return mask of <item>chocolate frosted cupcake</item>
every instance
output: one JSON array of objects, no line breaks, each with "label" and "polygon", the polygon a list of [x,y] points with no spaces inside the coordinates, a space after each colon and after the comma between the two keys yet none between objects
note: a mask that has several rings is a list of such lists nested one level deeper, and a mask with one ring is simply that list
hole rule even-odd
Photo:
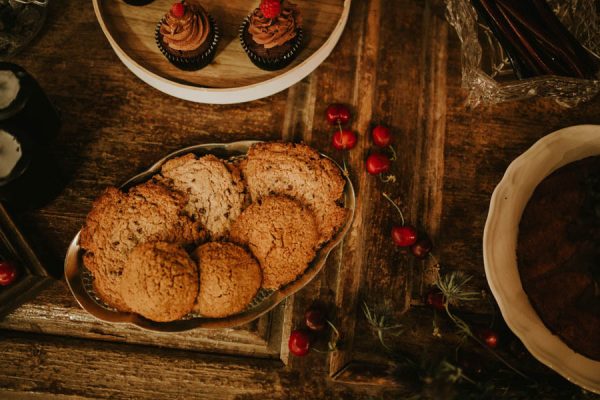
[{"label": "chocolate frosted cupcake", "polygon": [[264,70],[276,70],[284,68],[291,63],[296,56],[301,45],[303,36],[302,29],[302,17],[296,5],[286,0],[262,0],[259,8],[255,9],[246,19],[240,29],[240,38],[242,46],[253,63]]},{"label": "chocolate frosted cupcake", "polygon": [[158,24],[155,34],[156,42],[160,50],[171,63],[183,70],[198,70],[209,64],[215,55],[219,38],[218,28],[210,15],[206,12],[202,6],[193,0],[187,0],[178,3],[174,3],[170,10]]}]

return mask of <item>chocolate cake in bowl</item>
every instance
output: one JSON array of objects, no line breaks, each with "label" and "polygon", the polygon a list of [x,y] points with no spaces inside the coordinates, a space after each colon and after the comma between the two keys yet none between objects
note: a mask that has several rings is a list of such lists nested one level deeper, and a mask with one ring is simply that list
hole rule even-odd
[{"label": "chocolate cake in bowl", "polygon": [[594,209],[598,158],[600,154],[600,125],[579,125],[562,129],[544,136],[511,163],[492,194],[483,237],[483,257],[487,282],[507,325],[535,358],[570,381],[588,390],[600,393],[600,362],[597,358],[598,316],[597,297],[597,220]]},{"label": "chocolate cake in bowl", "polygon": [[519,227],[517,250],[518,267],[523,287],[532,304],[547,327],[575,351],[595,360],[600,360],[600,273],[600,155],[576,161],[557,170],[542,181],[535,190],[524,211]]}]

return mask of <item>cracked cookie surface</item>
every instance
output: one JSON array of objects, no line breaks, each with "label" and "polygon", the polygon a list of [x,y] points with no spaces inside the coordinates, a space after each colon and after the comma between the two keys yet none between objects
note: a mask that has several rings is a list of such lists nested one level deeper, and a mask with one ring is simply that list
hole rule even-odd
[{"label": "cracked cookie surface", "polygon": [[315,255],[320,236],[317,223],[313,212],[305,206],[293,199],[281,196],[269,196],[263,198],[261,202],[251,204],[240,216],[232,226],[231,235],[232,240],[243,245],[247,245],[262,266],[263,280],[262,286],[267,289],[277,289],[293,280],[304,272]]},{"label": "cracked cookie surface", "polygon": [[124,300],[131,310],[151,320],[159,322],[167,322],[179,319],[191,312],[198,293],[198,269],[196,264],[182,247],[176,244],[163,242],[154,242],[137,245],[130,253],[127,265],[123,272],[122,285]]},{"label": "cracked cookie surface", "polygon": [[273,195],[283,195],[291,197],[306,205],[314,212],[320,233],[320,244],[324,243],[330,240],[343,224],[347,216],[347,210],[337,204],[342,199],[345,182],[338,167],[331,161],[320,156],[318,152],[310,147],[302,144],[272,142],[268,143],[257,143],[250,148],[246,159],[241,162],[240,167],[252,201],[257,201],[266,196]]},{"label": "cracked cookie surface", "polygon": [[173,192],[161,185],[151,182],[147,182],[132,188],[126,193],[112,187],[108,188],[94,203],[80,235],[80,245],[85,251],[83,258],[84,265],[94,274],[94,288],[97,294],[105,303],[122,311],[130,311],[129,307],[124,302],[121,289],[123,271],[130,252],[137,244],[153,241],[161,241],[177,243],[184,245],[197,244],[203,239],[204,233],[199,223],[184,215],[182,211],[187,200],[185,195]]},{"label": "cracked cookie surface", "polygon": [[188,214],[203,224],[213,240],[221,238],[228,234],[231,223],[239,216],[244,205],[245,195],[245,188],[240,176],[240,172],[235,165],[226,163],[213,155],[208,155],[198,158],[192,153],[169,160],[161,168],[161,182],[174,190],[187,193],[189,197],[185,209]]},{"label": "cracked cookie surface", "polygon": [[206,317],[216,318],[229,316],[243,311],[256,295],[261,286],[262,274],[259,264],[248,252],[241,247],[232,243],[220,242],[211,242],[198,247],[193,253],[193,257],[198,263],[200,278],[200,289],[194,311]]}]

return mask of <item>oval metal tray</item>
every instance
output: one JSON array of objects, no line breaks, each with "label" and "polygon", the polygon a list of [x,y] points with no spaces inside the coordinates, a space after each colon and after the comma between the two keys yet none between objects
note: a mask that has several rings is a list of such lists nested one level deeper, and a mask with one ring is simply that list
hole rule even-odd
[{"label": "oval metal tray", "polygon": [[[95,317],[106,322],[117,323],[129,323],[148,330],[166,332],[174,332],[183,331],[199,328],[230,328],[247,323],[263,315],[275,307],[286,298],[306,286],[322,269],[330,252],[338,245],[351,226],[354,215],[355,203],[355,193],[351,180],[342,173],[346,181],[343,197],[343,206],[349,210],[346,222],[332,240],[319,249],[316,256],[304,273],[295,280],[277,291],[269,291],[261,290],[249,307],[241,313],[224,318],[208,318],[192,315],[180,320],[163,323],[151,321],[136,314],[117,311],[103,303],[93,292],[91,285],[92,276],[84,266],[82,261],[83,251],[79,245],[79,231],[72,241],[67,251],[64,268],[66,281],[73,295],[81,307]],[[127,189],[136,184],[146,181],[159,171],[162,165],[169,159],[189,153],[200,155],[212,154],[223,159],[245,156],[250,146],[260,141],[240,141],[225,144],[221,143],[195,145],[175,151],[157,162],[148,169],[125,182],[120,188]],[[320,154],[335,163],[338,168],[342,171],[341,167],[333,160],[326,155]]]}]

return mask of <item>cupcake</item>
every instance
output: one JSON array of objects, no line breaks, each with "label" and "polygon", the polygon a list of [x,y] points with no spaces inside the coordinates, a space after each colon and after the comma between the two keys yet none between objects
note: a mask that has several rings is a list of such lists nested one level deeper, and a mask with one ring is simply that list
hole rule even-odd
[{"label": "cupcake", "polygon": [[260,68],[267,70],[276,70],[284,68],[291,63],[296,56],[301,45],[303,36],[302,29],[302,17],[296,5],[286,0],[262,0],[259,8],[255,9],[246,19],[240,29],[240,38],[242,46],[253,63]]},{"label": "cupcake", "polygon": [[204,10],[202,6],[193,0],[187,0],[173,4],[170,10],[159,23],[156,29],[155,36],[157,45],[166,58],[174,65],[183,70],[198,70],[209,64],[215,56],[219,35],[218,29],[212,17]]}]

